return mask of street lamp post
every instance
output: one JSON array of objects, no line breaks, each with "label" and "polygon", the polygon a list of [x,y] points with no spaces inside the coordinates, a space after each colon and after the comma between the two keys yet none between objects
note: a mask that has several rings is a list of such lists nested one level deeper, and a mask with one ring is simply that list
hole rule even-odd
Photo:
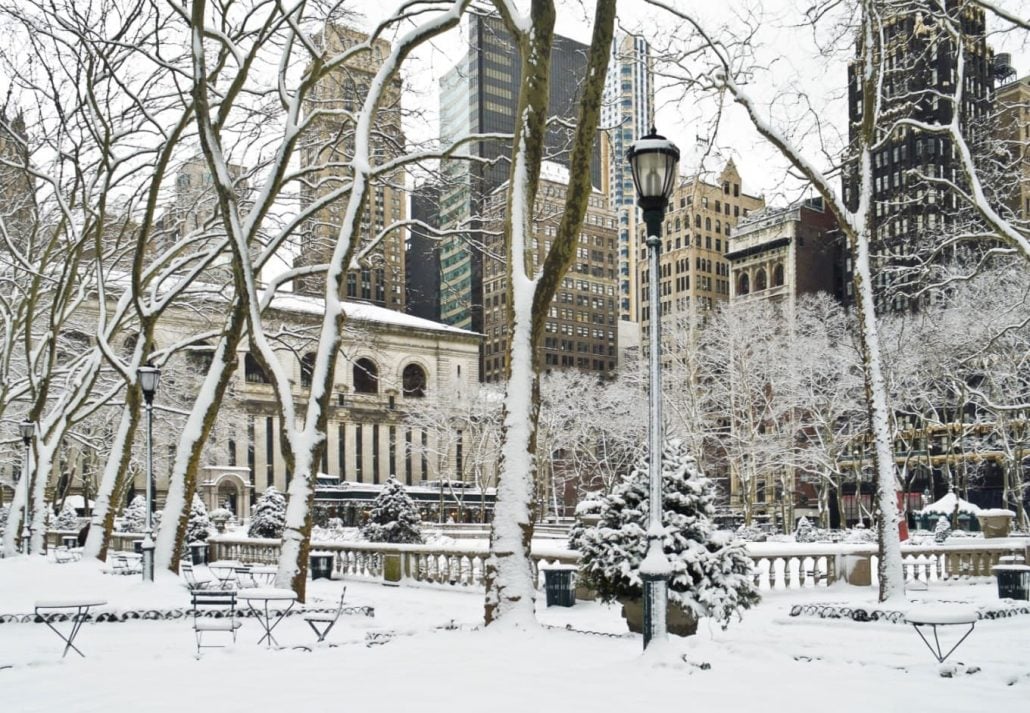
[{"label": "street lamp post", "polygon": [[645,651],[653,639],[666,640],[667,587],[672,567],[664,553],[662,519],[662,484],[661,343],[661,315],[659,282],[662,224],[667,206],[678,177],[679,150],[673,143],[661,136],[652,128],[651,132],[634,143],[627,153],[648,236],[646,241],[649,251],[649,478],[649,504],[648,549],[639,571],[644,584],[644,615],[643,638]]},{"label": "street lamp post", "polygon": [[33,422],[26,420],[19,423],[19,430],[24,446],[24,464],[22,477],[25,478],[23,512],[21,536],[23,550],[26,555],[30,553],[31,528],[29,520],[30,509],[29,505],[31,493],[29,491],[31,484],[31,478],[29,478],[30,464],[30,453],[31,441],[34,434],[35,426]]},{"label": "street lamp post", "polygon": [[152,582],[154,578],[154,545],[152,525],[153,491],[153,446],[152,419],[153,401],[160,378],[160,370],[149,364],[138,369],[138,376],[145,403],[147,415],[147,459],[145,529],[142,547],[143,564],[142,569],[143,581]]}]

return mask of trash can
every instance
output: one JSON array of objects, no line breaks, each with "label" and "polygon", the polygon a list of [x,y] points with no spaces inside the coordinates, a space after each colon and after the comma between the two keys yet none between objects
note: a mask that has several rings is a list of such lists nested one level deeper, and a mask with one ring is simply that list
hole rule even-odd
[{"label": "trash can", "polygon": [[142,554],[143,539],[133,540],[133,551],[137,554]]},{"label": "trash can", "polygon": [[573,582],[573,577],[576,567],[557,565],[542,568],[545,581],[546,603],[547,607],[556,606],[572,607],[575,603],[575,588]]},{"label": "trash can", "polygon": [[1030,566],[1019,564],[1001,564],[993,567],[992,572],[997,578],[999,598],[1006,598],[1016,600],[1030,601]]},{"label": "trash can", "polygon": [[320,578],[331,579],[333,564],[333,557],[332,553],[316,552],[309,553],[310,569],[310,575],[312,580]]},{"label": "trash can", "polygon": [[208,564],[209,558],[209,546],[207,542],[201,541],[191,542],[188,546],[190,551],[191,559],[193,565],[204,565]]}]

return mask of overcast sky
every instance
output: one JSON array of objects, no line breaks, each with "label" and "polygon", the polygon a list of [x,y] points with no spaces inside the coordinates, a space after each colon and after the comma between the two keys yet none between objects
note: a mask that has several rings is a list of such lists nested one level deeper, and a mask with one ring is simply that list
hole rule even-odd
[{"label": "overcast sky", "polygon": [[[683,0],[666,0],[670,5],[703,14],[706,29],[739,32],[748,23],[758,29],[754,36],[753,62],[757,69],[753,77],[753,93],[769,104],[772,116],[783,117],[805,112],[810,106],[812,116],[823,122],[822,137],[831,148],[840,143],[833,135],[844,131],[846,117],[843,96],[846,78],[846,61],[852,50],[843,43],[835,57],[815,59],[816,45],[829,42],[830,26],[820,26],[818,35],[802,23],[809,0],[730,0],[698,10],[700,3]],[[718,108],[714,101],[700,101],[669,86],[670,80],[658,78],[657,129],[676,142],[684,153],[680,172],[691,175],[699,170],[717,173],[727,158],[732,157],[740,169],[747,192],[765,194],[768,200],[779,202],[796,197],[797,184],[787,179],[785,163],[755,135],[748,121],[734,105],[723,108],[718,134],[713,136],[711,124]],[[454,31],[415,58],[407,73],[407,105],[427,109],[427,121],[407,128],[412,135],[435,136],[437,107],[436,80],[460,58],[467,43],[463,31]],[[619,0],[619,24],[627,30],[642,33],[660,45],[667,43],[674,21],[662,11],[641,0]],[[589,0],[560,0],[557,32],[586,43],[589,39],[592,4]],[[1002,24],[989,21],[993,49],[1012,53],[1019,77],[1030,73],[1030,53],[1024,33],[1000,32]],[[356,6],[364,9],[366,28],[385,15],[394,4],[388,0],[361,0]],[[1017,14],[1027,15],[1024,0],[1000,0],[998,4]],[[810,132],[812,121],[796,130]]]}]

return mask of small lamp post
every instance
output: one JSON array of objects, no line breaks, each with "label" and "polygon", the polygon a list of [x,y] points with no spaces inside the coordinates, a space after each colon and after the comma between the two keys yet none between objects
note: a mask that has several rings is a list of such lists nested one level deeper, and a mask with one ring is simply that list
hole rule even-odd
[{"label": "small lamp post", "polygon": [[138,378],[144,398],[147,415],[147,466],[145,528],[142,550],[143,561],[142,572],[143,581],[152,582],[154,578],[154,545],[152,525],[153,491],[153,448],[152,419],[153,401],[160,379],[160,370],[152,365],[148,364],[138,369]]},{"label": "small lamp post", "polygon": [[29,503],[31,495],[29,491],[32,482],[29,477],[30,467],[30,451],[32,438],[35,430],[35,423],[24,419],[19,425],[19,430],[24,446],[24,460],[23,475],[25,479],[23,512],[21,536],[23,553],[30,554],[31,528],[29,519],[30,511]]},{"label": "small lamp post", "polygon": [[650,324],[649,343],[649,503],[648,550],[639,570],[644,584],[644,615],[643,638],[645,651],[653,639],[666,640],[667,587],[671,566],[662,546],[662,448],[663,444],[661,402],[661,316],[659,283],[662,225],[668,203],[677,182],[680,153],[675,144],[660,136],[653,127],[651,132],[634,143],[627,153],[648,237],[646,243],[649,249],[649,320]]}]

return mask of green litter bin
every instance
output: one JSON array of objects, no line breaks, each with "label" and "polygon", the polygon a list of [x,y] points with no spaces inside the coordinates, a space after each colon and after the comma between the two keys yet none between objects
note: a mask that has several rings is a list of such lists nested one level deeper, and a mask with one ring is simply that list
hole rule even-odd
[{"label": "green litter bin", "polygon": [[997,577],[999,598],[1006,598],[1016,600],[1030,601],[1030,566],[1023,564],[1000,564],[992,567],[992,573]]},{"label": "green litter bin", "polygon": [[555,606],[572,607],[575,603],[575,597],[574,574],[577,567],[565,565],[555,565],[541,568],[544,574],[545,583],[546,603],[548,607]]}]

